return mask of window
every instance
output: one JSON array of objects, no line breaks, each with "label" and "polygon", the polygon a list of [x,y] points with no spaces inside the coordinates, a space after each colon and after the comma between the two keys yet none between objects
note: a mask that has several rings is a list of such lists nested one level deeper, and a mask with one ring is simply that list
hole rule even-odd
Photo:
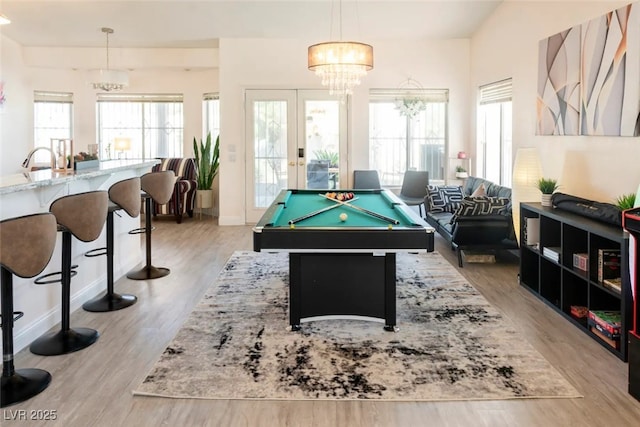
[{"label": "window", "polygon": [[105,159],[126,158],[141,158],[145,159],[154,158],[182,157],[183,149],[183,96],[179,94],[99,94],[97,101],[97,136],[101,157]]},{"label": "window", "polygon": [[448,90],[415,89],[403,90],[371,90],[369,105],[369,128],[370,168],[378,170],[382,186],[401,186],[405,170],[412,169],[430,171],[430,181],[444,181],[445,154],[448,142],[447,123]]},{"label": "window", "polygon": [[480,87],[480,98],[478,112],[478,122],[477,129],[478,135],[477,146],[479,175],[493,182],[506,186],[511,187],[512,179],[512,80],[508,79]]},{"label": "window", "polygon": [[[39,147],[51,148],[51,138],[58,138],[63,139],[72,138],[73,120],[73,93],[67,93],[36,91],[34,93],[34,148]],[[51,159],[50,153],[45,150],[36,151],[32,162],[37,163],[49,163]]]},{"label": "window", "polygon": [[220,131],[220,106],[219,95],[216,93],[206,93],[203,98],[203,114],[204,134],[205,138],[210,131],[213,144]]}]

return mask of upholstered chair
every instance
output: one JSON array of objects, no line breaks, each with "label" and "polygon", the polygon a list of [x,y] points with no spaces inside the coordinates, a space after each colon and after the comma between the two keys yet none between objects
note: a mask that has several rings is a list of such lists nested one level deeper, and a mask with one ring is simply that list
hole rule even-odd
[{"label": "upholstered chair", "polygon": [[15,369],[14,364],[13,337],[13,322],[23,316],[23,312],[14,312],[13,301],[13,275],[24,278],[34,277],[42,272],[49,262],[55,248],[57,229],[55,216],[49,213],[42,213],[4,220],[0,222],[0,250],[2,330],[3,344],[3,371],[1,381],[0,407],[4,407],[27,400],[46,389],[51,381],[51,374],[45,370],[31,368]]},{"label": "upholstered chair", "polygon": [[193,217],[195,201],[195,195],[197,186],[196,179],[196,167],[194,158],[166,158],[152,168],[152,172],[169,171],[173,171],[177,178],[175,182],[173,192],[169,201],[163,204],[158,203],[154,198],[152,205],[153,209],[152,212],[154,215],[175,215],[177,223],[181,223],[183,215],[186,213],[189,217]]},{"label": "upholstered chair", "polygon": [[[125,308],[134,304],[137,299],[134,295],[124,294],[118,294],[114,290],[114,214],[118,211],[124,210],[130,217],[138,217],[140,213],[141,181],[139,177],[135,177],[114,183],[108,190],[109,200],[109,206],[106,224],[106,238],[107,244],[105,248],[101,248],[97,250],[99,255],[106,255],[107,259],[107,290],[105,294],[84,303],[83,308],[88,311],[95,312],[104,312],[113,311]],[[86,256],[93,256],[87,253]]]},{"label": "upholstered chair", "polygon": [[58,230],[62,232],[61,287],[61,327],[59,331],[47,333],[37,339],[29,346],[32,353],[46,356],[66,354],[86,348],[98,340],[99,335],[96,330],[88,328],[70,328],[70,322],[72,251],[72,237],[84,242],[89,242],[98,239],[104,227],[108,212],[108,196],[106,191],[90,191],[61,197],[53,202],[50,207],[50,212],[55,215],[58,226]]}]

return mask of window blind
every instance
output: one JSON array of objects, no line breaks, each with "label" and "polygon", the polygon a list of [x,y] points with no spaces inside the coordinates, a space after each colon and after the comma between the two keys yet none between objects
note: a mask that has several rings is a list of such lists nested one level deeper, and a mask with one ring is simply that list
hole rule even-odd
[{"label": "window blind", "polygon": [[215,100],[219,100],[219,93],[205,93],[203,96],[203,100],[206,101]]},{"label": "window blind", "polygon": [[493,103],[507,102],[512,100],[512,78],[484,85],[479,87],[480,94],[480,98],[479,102],[481,105]]},{"label": "window blind", "polygon": [[183,103],[183,94],[115,94],[108,93],[104,94],[102,93],[97,95],[97,102],[148,102],[146,103],[154,102],[171,103],[169,102]]},{"label": "window blind", "polygon": [[73,93],[61,92],[38,91],[34,91],[34,102],[73,103]]},{"label": "window blind", "polygon": [[388,102],[391,100],[406,98],[419,98],[427,102],[448,102],[448,89],[406,89],[400,88],[398,89],[371,89],[369,93],[369,98],[370,102]]}]

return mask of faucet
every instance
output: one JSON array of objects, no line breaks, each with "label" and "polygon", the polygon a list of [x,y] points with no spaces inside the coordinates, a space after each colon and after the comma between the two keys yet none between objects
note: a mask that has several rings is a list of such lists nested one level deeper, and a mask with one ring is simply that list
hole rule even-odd
[{"label": "faucet", "polygon": [[47,147],[41,146],[42,147],[37,147],[33,149],[28,153],[27,158],[23,161],[22,166],[22,168],[27,169],[26,172],[30,172],[30,170],[29,166],[33,156],[37,151],[42,150],[46,150],[50,152],[51,158],[51,164],[55,169],[56,162],[56,158],[54,153],[51,149]]}]

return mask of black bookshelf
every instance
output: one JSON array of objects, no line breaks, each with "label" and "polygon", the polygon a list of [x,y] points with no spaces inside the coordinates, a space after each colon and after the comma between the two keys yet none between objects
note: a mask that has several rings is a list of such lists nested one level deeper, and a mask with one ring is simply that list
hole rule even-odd
[{"label": "black bookshelf", "polygon": [[[520,208],[520,284],[530,291],[580,329],[589,335],[622,360],[627,361],[628,334],[632,326],[632,296],[630,284],[628,262],[629,235],[622,228],[550,207],[544,207],[539,203],[521,203]],[[579,319],[572,315],[571,306],[582,306],[592,310],[621,311],[621,332],[619,348],[615,348],[590,330],[585,319]],[[620,253],[621,288],[620,292],[605,286],[598,279],[598,250],[618,249]],[[574,268],[574,254],[586,254],[588,261],[585,269]],[[543,248],[549,248],[559,255],[554,256]],[[532,224],[528,219],[533,219],[537,224]],[[527,230],[528,223],[532,230]]]}]

